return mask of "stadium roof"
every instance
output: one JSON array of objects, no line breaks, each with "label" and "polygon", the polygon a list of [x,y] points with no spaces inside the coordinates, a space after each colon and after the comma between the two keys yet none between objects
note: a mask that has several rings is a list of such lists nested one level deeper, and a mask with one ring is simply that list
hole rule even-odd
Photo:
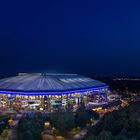
[{"label": "stadium roof", "polygon": [[38,73],[19,73],[17,76],[6,78],[0,80],[0,91],[8,91],[27,92],[60,92],[77,90],[93,88],[103,87],[107,86],[106,84],[96,80],[79,75],[75,74],[56,74]]}]

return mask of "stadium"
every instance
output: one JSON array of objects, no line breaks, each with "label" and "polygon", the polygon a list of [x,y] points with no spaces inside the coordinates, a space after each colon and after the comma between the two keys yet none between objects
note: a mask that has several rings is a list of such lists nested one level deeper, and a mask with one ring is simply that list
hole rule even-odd
[{"label": "stadium", "polygon": [[86,77],[76,74],[60,74],[38,73],[19,73],[17,76],[5,78],[0,80],[0,100],[5,102],[10,101],[13,105],[18,106],[26,107],[30,105],[31,108],[40,108],[47,109],[56,106],[60,106],[58,105],[64,106],[68,104],[69,103],[74,105],[78,105],[81,101],[83,101],[87,104],[93,99],[93,95],[95,101],[95,97],[94,95],[98,95],[96,97],[96,102],[99,102],[99,100],[104,100],[102,101],[107,102],[107,93],[109,90],[109,86],[102,82]]}]

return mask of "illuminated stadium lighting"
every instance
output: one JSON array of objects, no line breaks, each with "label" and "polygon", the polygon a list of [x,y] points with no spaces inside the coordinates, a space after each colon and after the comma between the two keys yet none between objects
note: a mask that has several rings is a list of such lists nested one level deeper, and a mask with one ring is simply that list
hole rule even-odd
[{"label": "illuminated stadium lighting", "polygon": [[82,76],[74,74],[48,74],[44,75],[40,73],[31,74],[23,73],[21,75],[21,72],[18,76],[2,79],[0,81],[0,94],[11,94],[28,95],[26,96],[35,95],[57,95],[66,94],[81,93],[89,91],[95,91],[107,89],[109,88],[109,86],[99,81],[84,77],[85,76]]},{"label": "illuminated stadium lighting", "polygon": [[[43,104],[45,109],[49,108],[49,104],[58,105],[66,105],[70,100],[79,104],[80,101],[88,95],[99,94],[102,96],[106,96],[106,92],[108,91],[109,87],[109,86],[102,82],[76,74],[53,74],[43,73],[45,74],[39,73],[21,73],[16,76],[3,79],[0,80],[0,96],[7,96],[7,98],[9,98],[19,100],[24,100],[28,102],[29,106],[35,108],[35,106],[39,105],[39,100],[41,105],[42,104]],[[30,104],[32,103],[35,105],[34,106]],[[40,105],[39,108],[43,108]]]}]

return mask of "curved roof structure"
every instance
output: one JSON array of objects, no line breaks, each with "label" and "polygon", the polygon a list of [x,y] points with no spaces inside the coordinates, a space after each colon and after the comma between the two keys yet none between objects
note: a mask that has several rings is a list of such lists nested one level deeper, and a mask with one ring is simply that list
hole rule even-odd
[{"label": "curved roof structure", "polygon": [[55,74],[37,73],[19,73],[17,76],[3,79],[0,80],[0,93],[2,92],[6,92],[10,93],[14,92],[15,93],[17,92],[22,94],[23,93],[38,93],[56,92],[60,93],[61,92],[68,92],[79,91],[87,89],[98,88],[107,87],[107,85],[106,84],[99,81],[82,76],[75,74]]}]

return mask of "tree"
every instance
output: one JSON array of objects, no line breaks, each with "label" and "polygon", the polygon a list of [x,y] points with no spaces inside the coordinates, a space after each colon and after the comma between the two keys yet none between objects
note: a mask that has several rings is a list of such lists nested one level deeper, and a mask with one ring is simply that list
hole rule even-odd
[{"label": "tree", "polygon": [[111,132],[106,131],[102,131],[98,137],[100,140],[114,140],[114,137],[111,133]]},{"label": "tree", "polygon": [[117,135],[115,138],[115,140],[133,140],[128,138],[125,136],[125,135]]},{"label": "tree", "polygon": [[2,139],[5,140],[7,138],[9,130],[8,132],[8,129],[6,129],[4,130],[3,131],[1,135]]},{"label": "tree", "polygon": [[72,111],[72,108],[69,106],[67,106],[66,111],[63,111],[59,109],[57,111],[55,115],[54,113],[51,117],[52,126],[53,126],[58,129],[58,131],[62,134],[64,134],[75,127],[75,117]]},{"label": "tree", "polygon": [[75,127],[75,118],[73,114],[70,110],[65,111],[67,112],[63,112],[63,114],[60,114],[62,115],[58,117],[56,121],[57,122],[56,127],[62,135],[63,134],[64,134],[70,130]]},{"label": "tree", "polygon": [[18,129],[18,139],[22,139],[20,140],[25,139],[29,134],[29,138],[30,136],[32,140],[32,136],[34,140],[40,140],[41,138],[41,132],[43,129],[44,123],[43,119],[44,120],[41,116],[43,115],[35,115],[34,118],[31,118],[27,116],[28,117],[23,117],[19,122],[18,127],[17,131]]},{"label": "tree", "polygon": [[121,110],[110,112],[112,113],[107,113],[99,122],[99,123],[89,129],[89,134],[94,135],[100,136],[100,133],[104,131],[104,130],[110,132],[114,136],[114,140],[139,140],[140,134],[139,136],[140,130],[140,104],[133,104],[129,106],[128,107]]},{"label": "tree", "polygon": [[26,131],[23,133],[22,140],[34,140],[34,138],[31,132],[32,131]]},{"label": "tree", "polygon": [[87,140],[115,140],[114,135],[113,137],[111,133],[106,131],[102,131],[99,136],[91,136],[86,139]]},{"label": "tree", "polygon": [[32,130],[33,140],[41,140],[41,131],[42,133],[41,129],[34,129]]},{"label": "tree", "polygon": [[87,112],[87,115],[88,119],[89,119],[94,118],[92,119],[98,120],[99,118],[99,114],[97,112],[90,110],[85,111]]},{"label": "tree", "polygon": [[76,125],[80,127],[85,127],[87,122],[89,121],[89,120],[86,110],[84,103],[82,102],[77,110],[75,117],[76,119]]}]

